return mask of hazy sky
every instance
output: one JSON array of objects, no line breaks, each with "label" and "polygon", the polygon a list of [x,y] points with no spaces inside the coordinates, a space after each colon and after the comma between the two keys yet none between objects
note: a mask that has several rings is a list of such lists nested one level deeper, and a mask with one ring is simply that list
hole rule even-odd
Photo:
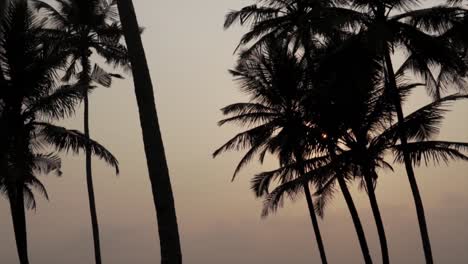
[{"label": "hazy sky", "polygon": [[[222,31],[223,16],[230,9],[236,9],[253,2],[244,0],[157,1],[134,0],[141,25],[145,27],[144,40],[156,92],[158,110],[173,184],[185,263],[193,264],[282,263],[320,263],[319,256],[304,199],[286,203],[286,207],[266,220],[260,219],[261,200],[257,200],[249,189],[249,178],[261,168],[255,165],[245,169],[233,184],[230,179],[240,153],[227,154],[216,160],[211,159],[212,151],[240,130],[236,127],[217,128],[216,122],[222,117],[218,109],[228,104],[247,100],[238,91],[227,71],[234,63],[232,52],[242,34],[240,30]],[[112,89],[100,89],[91,96],[92,110],[91,129],[93,137],[107,146],[121,161],[121,174],[117,176],[99,160],[94,161],[95,189],[101,235],[103,262],[112,264],[141,263],[159,263],[159,248],[154,211],[144,157],[136,105],[131,80],[119,81]],[[28,234],[31,264],[69,263],[74,264],[93,263],[92,237],[85,181],[84,160],[81,156],[64,158],[63,178],[48,176],[41,177],[49,192],[50,202],[39,198],[37,211],[28,213]],[[468,164],[453,163],[448,166],[415,169],[424,203],[436,263],[468,263],[468,191]],[[389,242],[390,257],[393,263],[423,263],[423,256],[415,212],[406,175],[399,166],[394,173],[382,173],[378,184],[377,193]],[[320,225],[330,263],[362,263],[362,257],[352,223],[340,193],[338,191]],[[8,202],[0,198],[0,263],[18,263]],[[468,141],[468,106],[467,102],[456,104],[444,123],[440,139]],[[375,262],[380,262],[379,244],[368,200],[364,194],[353,191]],[[412,97],[409,108],[413,109],[428,101],[423,92]],[[81,114],[75,120],[67,121],[67,126],[81,129]],[[272,169],[276,164],[272,162],[265,166]]]}]

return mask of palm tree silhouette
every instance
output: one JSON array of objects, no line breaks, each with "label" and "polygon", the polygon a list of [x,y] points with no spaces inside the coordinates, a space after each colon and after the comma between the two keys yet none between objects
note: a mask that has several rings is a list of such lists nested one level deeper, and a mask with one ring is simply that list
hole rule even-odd
[{"label": "palm tree silhouette", "polygon": [[[259,8],[255,5],[228,14],[225,25],[229,26],[236,21],[251,24],[251,30],[242,39],[240,45],[245,45],[257,38],[254,46],[269,34],[294,40],[303,39],[299,32],[313,32],[311,42],[327,41],[328,37],[332,40],[348,35],[358,35],[366,40],[366,46],[379,54],[385,66],[386,77],[389,82],[389,89],[393,92],[394,100],[398,99],[391,55],[395,49],[404,50],[410,54],[402,70],[411,70],[427,82],[428,91],[436,98],[440,98],[440,91],[461,79],[456,77],[465,73],[465,66],[459,55],[447,40],[455,39],[466,44],[466,39],[460,36],[460,30],[454,32],[449,30],[450,34],[446,37],[438,36],[451,27],[463,27],[463,22],[466,16],[464,10],[456,6],[461,1],[450,1],[450,5],[446,5],[416,10],[410,9],[420,2],[415,0],[382,0],[372,1],[368,0],[338,1],[304,1],[300,0],[288,1],[264,1],[266,8]],[[416,207],[426,260],[429,263],[433,263],[429,237],[426,224],[423,205],[409,157],[405,155],[405,164]],[[296,16],[289,14],[298,10],[310,11],[317,7],[327,16],[316,17],[302,12],[303,16]],[[435,78],[430,68],[435,65],[439,65],[442,76]],[[402,121],[404,116],[401,107],[401,102],[395,102],[399,121]],[[407,141],[402,134],[401,142],[404,148]],[[333,8],[324,8],[323,2],[328,2]],[[277,12],[268,9],[277,7]]]},{"label": "palm tree silhouette", "polygon": [[[343,28],[349,27],[353,28],[359,21],[355,18],[355,14],[344,8],[340,7],[341,1],[326,0],[312,1],[301,0],[289,1],[272,0],[270,1],[258,1],[262,6],[253,5],[246,7],[238,11],[232,11],[226,15],[224,27],[229,28],[236,22],[240,22],[242,26],[247,23],[250,27],[250,31],[243,36],[238,47],[245,47],[253,41],[256,41],[243,53],[247,54],[258,46],[261,46],[269,38],[282,38],[293,44],[293,50],[303,50],[303,57],[309,64],[308,71],[312,71],[314,51],[317,47],[324,46],[329,42],[333,43],[334,39],[340,39],[347,35]],[[358,237],[362,252],[366,263],[372,263],[365,235],[355,206],[351,195],[343,178],[340,182],[344,196],[351,214]],[[330,149],[330,153],[334,153],[334,149]],[[331,139],[327,140],[331,143]]]},{"label": "palm tree silhouette", "polygon": [[[3,40],[1,44],[0,62],[2,66],[0,74],[0,125],[2,132],[0,160],[0,191],[6,193],[10,203],[17,247],[20,263],[25,264],[29,263],[27,249],[27,238],[25,209],[35,207],[35,200],[31,188],[35,188],[47,198],[46,189],[35,176],[41,173],[60,172],[61,161],[56,152],[61,151],[78,153],[80,149],[85,149],[88,145],[91,153],[101,158],[118,170],[118,163],[116,159],[108,150],[79,131],[71,130],[55,125],[51,121],[65,118],[73,114],[75,106],[83,99],[83,95],[88,91],[88,87],[80,84],[74,85],[57,86],[56,73],[66,63],[63,51],[45,43],[40,25],[34,21],[25,1],[19,1],[12,4],[7,16],[2,24]],[[55,148],[55,152],[44,153],[45,149]]]},{"label": "palm tree silhouette", "polygon": [[[94,82],[106,87],[111,87],[112,77],[121,78],[120,75],[108,73],[96,64],[92,70],[90,56],[95,53],[104,58],[108,64],[116,66],[127,66],[128,62],[126,48],[119,42],[122,36],[122,31],[118,22],[116,2],[109,2],[105,0],[77,1],[78,0],[55,1],[56,7],[52,6],[48,2],[40,0],[34,0],[35,6],[39,11],[43,10],[48,17],[49,23],[53,28],[45,30],[50,39],[56,41],[56,44],[68,51],[70,64],[62,80],[68,82],[72,77],[77,77],[81,85],[89,86]],[[99,229],[93,183],[91,151],[89,147],[86,152],[86,176],[95,254],[95,262],[99,264],[102,262],[101,257]],[[89,100],[87,91],[84,95],[84,131],[86,136],[90,137],[89,120]],[[79,63],[82,72],[77,72]]]},{"label": "palm tree silhouette", "polygon": [[[249,129],[238,134],[214,152],[214,158],[226,151],[248,149],[236,168],[232,180],[234,180],[239,171],[257,155],[261,163],[268,152],[278,155],[280,164],[287,165],[293,162],[300,162],[312,152],[307,144],[307,126],[304,121],[301,100],[309,85],[305,69],[306,63],[297,58],[293,50],[289,49],[287,41],[280,41],[270,38],[262,46],[258,45],[246,55],[242,56],[234,70],[230,71],[239,83],[242,91],[251,95],[251,101],[247,103],[235,103],[222,109],[223,115],[230,115],[225,119],[220,121],[219,125],[234,123],[249,127]],[[321,258],[323,263],[327,263],[325,251],[310,191],[309,184],[304,184],[302,188],[305,194],[310,216]],[[303,168],[299,166],[296,173],[301,176],[304,172]],[[262,196],[263,192],[256,191],[256,196]]]},{"label": "palm tree silhouette", "polygon": [[152,82],[141,38],[135,10],[131,0],[117,0],[118,8],[131,63],[134,80],[135,93],[138,106],[147,163],[157,217],[161,254],[161,263],[166,264],[175,264],[182,263],[182,255],[175,207],[173,195],[168,168],[156,108]]},{"label": "palm tree silhouette", "polygon": [[[359,35],[365,37],[365,45],[379,54],[384,65],[385,76],[396,110],[398,121],[403,122],[404,116],[397,90],[396,75],[394,71],[391,55],[396,49],[404,50],[410,55],[401,69],[408,69],[425,79],[427,89],[435,98],[439,98],[444,84],[435,82],[431,69],[431,65],[441,65],[443,77],[438,79],[453,84],[454,76],[461,76],[465,75],[466,67],[462,58],[446,39],[434,35],[442,32],[455,21],[459,20],[460,13],[464,12],[459,7],[445,6],[440,6],[417,10],[411,10],[410,8],[417,5],[418,1],[407,1],[393,0],[391,1],[353,1],[354,9],[363,22]],[[409,152],[404,155],[405,165],[416,208],[426,261],[428,263],[433,263],[432,253],[422,200],[416,180]],[[399,136],[404,151],[408,140],[403,132]]]},{"label": "palm tree silhouette", "polygon": [[[327,202],[334,192],[335,182],[339,180],[339,175],[335,174],[337,166],[349,181],[357,177],[362,179],[361,186],[367,191],[376,223],[383,253],[388,255],[388,251],[384,227],[374,190],[377,178],[377,169],[393,169],[390,162],[385,159],[388,152],[394,153],[395,161],[404,163],[404,152],[402,146],[399,142],[399,131],[403,131],[409,140],[407,147],[412,163],[419,166],[423,160],[426,165],[432,160],[435,164],[452,160],[461,160],[468,161],[468,156],[462,153],[468,151],[468,143],[460,142],[435,141],[431,140],[437,133],[447,107],[451,102],[468,98],[467,94],[454,94],[439,99],[406,116],[403,123],[395,123],[395,107],[386,87],[382,86],[373,90],[368,90],[359,96],[349,94],[345,95],[336,91],[331,91],[330,94],[338,95],[343,99],[334,98],[334,109],[347,109],[338,112],[332,116],[327,116],[327,120],[345,123],[347,128],[339,137],[339,149],[336,156],[330,159],[328,164],[321,166],[317,166],[316,158],[304,161],[299,164],[291,164],[282,168],[257,175],[254,181],[253,188],[258,191],[266,191],[271,182],[279,179],[282,184],[268,194],[265,200],[265,214],[276,210],[283,202],[284,196],[287,195],[294,198],[304,182],[312,182],[321,187],[317,193],[320,196],[315,206],[321,215]],[[399,91],[401,100],[407,97],[410,92],[422,84],[406,83],[399,78]],[[313,169],[294,180],[286,180],[297,166]],[[322,109],[314,108],[316,116],[318,111],[322,111],[326,114],[331,112],[329,108]],[[317,99],[329,101],[330,97]]]}]

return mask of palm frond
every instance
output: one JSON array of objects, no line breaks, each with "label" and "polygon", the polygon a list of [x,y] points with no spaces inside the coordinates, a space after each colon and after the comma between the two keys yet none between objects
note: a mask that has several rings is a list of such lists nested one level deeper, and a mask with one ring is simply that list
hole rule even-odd
[{"label": "palm frond", "polygon": [[444,113],[448,111],[446,108],[452,102],[460,100],[467,99],[468,95],[462,94],[454,94],[442,98],[431,103],[417,110],[405,117],[403,123],[398,123],[394,124],[374,139],[372,144],[378,145],[391,143],[396,141],[398,137],[398,130],[401,129],[407,136],[409,140],[421,141],[430,139],[439,132],[439,127],[444,117]]},{"label": "palm frond", "polygon": [[25,205],[25,208],[31,210],[35,210],[37,205],[36,202],[33,191],[27,186],[23,186],[23,197]]},{"label": "palm frond", "polygon": [[31,0],[32,7],[36,9],[37,11],[42,12],[43,12],[43,14],[47,19],[49,23],[51,23],[56,27],[62,27],[68,26],[69,22],[66,17],[65,17],[55,8],[51,5],[45,1],[41,0]]},{"label": "palm frond", "polygon": [[115,168],[117,175],[119,172],[119,164],[117,160],[111,152],[97,142],[91,139],[88,140],[86,136],[82,133],[76,130],[69,130],[63,127],[57,126],[47,123],[35,122],[34,124],[38,129],[38,136],[42,137],[45,141],[59,151],[72,152],[76,154],[81,150],[85,149],[87,145],[89,145],[92,155],[94,155],[105,161],[108,164]]},{"label": "palm frond", "polygon": [[29,177],[29,180],[28,185],[32,187],[35,190],[39,192],[42,196],[48,200],[49,200],[49,196],[47,191],[44,185],[35,177]]},{"label": "palm frond", "polygon": [[324,166],[330,162],[330,156],[319,156],[304,161],[300,163],[294,163],[283,166],[281,168],[270,171],[263,172],[256,175],[251,181],[251,188],[255,193],[259,197],[269,193],[269,188],[272,182],[277,181],[281,184],[285,183],[299,176],[301,176],[301,172],[305,172],[312,171]]},{"label": "palm frond", "polygon": [[96,51],[96,53],[105,59],[106,63],[114,67],[121,67],[127,71],[130,69],[130,60],[128,56],[127,48],[122,44],[102,41],[92,45],[92,46]]},{"label": "palm frond", "polygon": [[75,112],[75,108],[82,99],[84,94],[88,89],[88,87],[77,84],[75,85],[65,85],[58,88],[52,93],[33,102],[32,102],[27,111],[32,115],[37,115],[42,118],[60,119],[72,116]]},{"label": "palm frond", "polygon": [[423,9],[412,10],[389,18],[392,20],[398,20],[403,21],[415,27],[431,33],[442,34],[452,27],[458,20],[459,16],[465,12],[462,8],[455,6],[449,6],[441,5]]},{"label": "palm frond", "polygon": [[112,76],[107,72],[96,64],[95,64],[92,72],[90,76],[93,81],[103,86],[104,87],[110,87],[112,83]]},{"label": "palm frond", "polygon": [[[460,142],[434,141],[421,141],[419,142],[412,142],[407,144],[405,150],[409,155],[412,162],[415,166],[420,166],[423,161],[426,166],[431,162],[438,166],[442,162],[446,164],[450,161],[455,160],[468,161],[468,156],[462,153],[468,151],[468,143]],[[396,145],[393,149],[395,157],[395,161],[402,163],[404,162],[403,149],[400,145]]]},{"label": "palm frond", "polygon": [[256,5],[253,5],[242,8],[240,11],[231,11],[226,15],[224,25],[224,29],[230,28],[234,23],[238,22],[242,25],[247,24],[255,24],[261,21],[275,17],[278,13],[280,11],[276,8],[264,7],[260,7]]},{"label": "palm frond", "polygon": [[395,28],[399,30],[401,36],[398,41],[405,46],[410,53],[410,55],[405,63],[405,68],[410,69],[413,73],[422,78],[426,81],[429,94],[435,98],[440,98],[440,91],[437,85],[437,78],[435,78],[432,69],[435,67],[443,67],[445,74],[464,76],[467,70],[467,66],[460,55],[457,50],[453,48],[446,38],[441,38],[436,36],[432,36],[403,23],[394,23]]},{"label": "palm frond", "polygon": [[262,152],[266,150],[264,149],[267,148],[267,141],[260,141],[251,146],[251,147],[247,152],[241,159],[236,167],[232,177],[231,181],[234,181],[239,172],[257,155]]},{"label": "palm frond", "polygon": [[236,103],[225,107],[221,109],[223,115],[240,115],[252,113],[263,112],[268,112],[270,113],[276,111],[272,108],[258,103]]},{"label": "palm frond", "polygon": [[262,213],[262,217],[266,217],[271,213],[276,211],[283,206],[285,196],[287,196],[294,201],[302,192],[304,184],[308,184],[311,182],[325,181],[326,182],[330,180],[335,174],[336,169],[335,164],[328,164],[326,165],[306,173],[304,175],[283,183],[275,188],[272,192],[267,195],[264,201],[264,205]]},{"label": "palm frond", "polygon": [[293,201],[298,198],[299,195],[302,195],[303,185],[305,181],[304,177],[300,177],[285,183],[275,188],[272,192],[268,194],[264,200],[263,205],[261,216],[264,218],[270,214],[276,212],[279,208],[283,207],[285,196],[287,196]]},{"label": "palm frond", "polygon": [[61,176],[62,175],[61,166],[62,165],[61,160],[59,156],[53,153],[50,153],[46,154],[37,154],[34,156],[33,165],[33,170],[39,173],[44,174],[48,174],[54,171],[56,172],[57,176]]},{"label": "palm frond", "polygon": [[335,190],[336,179],[335,178],[331,178],[330,180],[321,186],[318,186],[316,193],[314,194],[316,197],[314,201],[314,203],[315,213],[321,217],[322,219],[324,216],[324,211],[330,200],[332,200],[334,196]]},{"label": "palm frond", "polygon": [[240,133],[235,136],[222,146],[213,153],[213,157],[217,157],[220,154],[227,151],[235,150],[237,151],[252,147],[253,146],[258,144],[258,142],[262,141],[269,137],[273,132],[275,128],[275,123],[268,123],[248,130]]},{"label": "palm frond", "polygon": [[278,117],[278,115],[274,113],[262,112],[259,112],[255,113],[250,113],[239,115],[224,119],[219,121],[218,124],[220,126],[230,123],[233,123],[248,127],[251,126],[270,122],[271,121],[276,117]]}]

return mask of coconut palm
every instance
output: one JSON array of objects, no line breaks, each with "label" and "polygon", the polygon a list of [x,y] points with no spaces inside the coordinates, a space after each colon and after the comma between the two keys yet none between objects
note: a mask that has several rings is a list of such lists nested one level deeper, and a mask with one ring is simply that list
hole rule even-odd
[{"label": "coconut palm", "polygon": [[[375,89],[381,89],[385,84],[381,69],[382,65],[373,52],[369,50],[358,42],[346,40],[336,40],[325,47],[317,54],[316,70],[311,78],[315,81],[314,89],[305,96],[309,98],[305,99],[307,115],[310,123],[321,129],[326,138],[321,141],[328,145],[328,154],[333,160],[343,144],[342,135],[348,135],[350,131],[357,130],[361,141],[362,137],[361,129],[355,129],[366,123],[362,119],[366,117],[379,94]],[[379,237],[383,263],[390,263],[387,241],[375,194],[370,181],[364,181],[364,186],[370,189],[368,193]],[[385,104],[390,102],[380,100],[378,106],[382,113],[374,118],[378,121],[392,108]],[[346,181],[353,180],[345,173],[336,173],[339,186],[346,186]],[[328,195],[325,193],[322,200],[326,200]],[[341,170],[339,163],[335,170]],[[346,109],[346,111],[339,111],[339,109]],[[347,194],[343,193],[346,199]]]},{"label": "coconut palm", "polygon": [[[366,39],[366,46],[380,55],[384,66],[385,75],[388,81],[388,87],[391,92],[399,123],[404,121],[404,115],[397,93],[396,74],[393,68],[392,53],[397,50],[403,50],[409,55],[402,69],[408,69],[425,80],[428,92],[436,98],[440,98],[442,88],[446,88],[461,76],[465,74],[465,64],[451,43],[444,38],[438,36],[454,24],[465,11],[455,6],[440,6],[421,9],[410,9],[417,5],[419,1],[409,0],[403,1],[399,0],[385,1],[366,1],[357,0],[353,2],[353,9],[362,14],[362,30],[358,33]],[[432,253],[422,200],[416,180],[409,152],[403,156],[405,165],[416,208],[425,256],[427,263],[433,263]],[[442,70],[438,79],[445,81],[441,83],[436,82],[431,70],[431,66],[439,66]],[[400,138],[404,150],[408,140],[402,132]]]},{"label": "coconut palm", "polygon": [[[67,82],[75,76],[83,86],[90,86],[93,82],[110,88],[113,76],[121,79],[121,75],[108,73],[95,63],[92,70],[91,55],[95,53],[105,59],[107,64],[115,66],[127,66],[128,62],[126,49],[120,42],[122,34],[118,20],[116,1],[99,0],[83,1],[74,0],[54,1],[55,7],[47,1],[35,0],[35,8],[47,14],[50,28],[46,30],[46,35],[59,46],[68,51],[70,64],[62,80]],[[94,245],[96,263],[101,263],[100,240],[98,222],[92,174],[92,165],[91,152],[89,148],[86,152],[86,175]],[[85,135],[90,136],[89,119],[89,102],[88,93],[84,93],[84,129]],[[80,67],[82,72],[77,72]]]},{"label": "coconut palm", "polygon": [[[360,34],[367,42],[367,48],[377,51],[384,63],[390,89],[396,94],[396,85],[391,56],[395,50],[405,50],[409,55],[408,59],[402,69],[409,69],[427,81],[428,91],[436,98],[440,98],[440,91],[459,80],[458,75],[463,75],[465,71],[465,66],[459,55],[447,39],[439,36],[452,27],[465,17],[465,11],[455,5],[461,1],[449,1],[452,5],[443,5],[429,8],[417,9],[411,9],[420,2],[416,0],[354,0],[336,2],[340,10],[346,10],[347,15],[343,16],[344,22],[338,23],[327,22],[327,20],[336,21],[336,16],[322,16],[320,20],[316,19],[302,19],[303,24],[288,28],[289,34],[298,37],[297,31],[302,27],[302,30],[317,29],[312,32],[320,32],[324,24],[333,26],[329,27],[331,33],[340,32],[339,27],[345,26],[342,30],[348,31],[349,35]],[[426,260],[429,264],[433,262],[431,250],[422,201],[409,158],[405,157],[405,164],[416,207]],[[237,15],[237,19],[251,19],[251,30],[243,38],[261,40],[261,36],[269,32],[273,32],[292,16],[286,17],[279,21],[272,22],[271,16],[266,16],[261,12],[249,13],[246,9],[243,16]],[[280,2],[289,7],[295,3],[304,2],[313,5],[321,1],[301,1],[297,0],[285,1],[271,1],[266,1],[266,3]],[[440,67],[442,75],[435,79],[430,67],[436,65]],[[401,122],[404,116],[399,102],[395,102],[399,119]],[[402,145],[407,145],[403,134]],[[330,34],[321,34],[325,37],[318,40],[325,39]],[[398,96],[394,95],[395,101]],[[246,40],[240,43],[245,44]]]},{"label": "coconut palm", "polygon": [[[230,105],[222,109],[223,114],[229,116],[225,119],[220,121],[219,125],[234,123],[248,127],[248,130],[238,134],[214,152],[215,157],[226,151],[247,149],[248,150],[237,166],[232,179],[234,180],[239,171],[255,157],[259,157],[260,163],[264,160],[266,153],[277,155],[281,165],[287,165],[293,162],[300,162],[317,150],[311,150],[306,142],[308,129],[303,116],[303,107],[301,103],[303,96],[309,87],[309,81],[305,72],[306,62],[297,58],[293,49],[289,49],[286,41],[279,41],[270,38],[265,45],[258,45],[255,49],[250,51],[248,56],[241,56],[235,69],[230,72],[240,84],[241,90],[251,95],[251,101],[247,103],[238,103]],[[327,263],[325,251],[313,203],[309,185],[304,184],[302,189],[305,195],[322,262]],[[301,176],[305,171],[299,166],[296,173]],[[318,159],[318,163],[326,161]],[[257,191],[258,196],[263,195]]]},{"label": "coconut palm", "polygon": [[152,82],[140,34],[140,28],[139,28],[133,4],[131,0],[117,0],[119,12],[131,63],[134,80],[135,93],[139,111],[140,120],[143,136],[143,140],[154,202],[156,210],[161,253],[161,262],[164,264],[175,264],[182,263],[182,257],[174,199],[169,174],[156,108]]},{"label": "coconut palm", "polygon": [[25,208],[35,208],[35,199],[31,188],[35,188],[47,198],[47,192],[36,176],[42,173],[49,173],[54,171],[60,174],[60,159],[55,152],[61,151],[77,153],[89,145],[91,153],[103,159],[118,170],[118,163],[114,156],[102,146],[80,132],[55,125],[51,121],[62,119],[74,113],[74,108],[83,98],[84,92],[88,92],[87,86],[73,85],[57,86],[56,73],[65,63],[63,51],[43,42],[42,33],[39,22],[34,20],[24,1],[18,1],[13,4],[2,26],[3,38],[0,44],[0,63],[2,67],[0,74],[0,124],[2,146],[0,156],[0,191],[5,193],[10,202],[12,216],[19,258],[22,264],[28,263]]},{"label": "coconut palm", "polygon": [[[335,121],[345,123],[350,129],[340,132],[335,156],[322,156],[323,159],[330,158],[330,162],[322,166],[317,166],[316,158],[304,161],[300,164],[291,164],[276,170],[262,173],[255,177],[252,188],[266,196],[265,200],[264,215],[274,211],[283,204],[284,197],[288,196],[294,199],[301,190],[300,186],[306,182],[314,183],[319,186],[318,197],[315,206],[321,216],[327,202],[333,195],[336,182],[340,180],[340,176],[335,172],[339,170],[350,181],[356,178],[362,179],[361,186],[367,191],[378,231],[383,253],[388,254],[387,244],[383,222],[374,189],[377,182],[377,169],[393,169],[387,158],[389,153],[394,153],[395,161],[404,163],[404,154],[402,146],[399,142],[399,131],[403,130],[409,139],[408,148],[413,165],[428,164],[431,160],[435,163],[457,160],[468,161],[468,156],[462,152],[468,152],[468,143],[460,142],[435,141],[431,140],[438,133],[438,129],[447,107],[451,102],[468,98],[466,94],[455,94],[441,98],[421,108],[407,116],[402,124],[394,122],[395,108],[386,88],[382,87],[355,100],[348,96],[343,97],[342,103],[335,101],[334,109],[347,109],[336,113]],[[405,98],[410,91],[420,85],[401,82],[400,87],[400,97]],[[309,171],[292,181],[290,174],[294,173],[298,166],[302,166]],[[270,184],[278,180],[281,184],[269,193]],[[323,109],[327,114],[330,109]]]}]

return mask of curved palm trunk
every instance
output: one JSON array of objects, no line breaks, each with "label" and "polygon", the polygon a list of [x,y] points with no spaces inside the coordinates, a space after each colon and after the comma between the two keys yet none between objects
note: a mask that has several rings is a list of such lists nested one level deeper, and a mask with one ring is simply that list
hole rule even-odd
[{"label": "curved palm trunk", "polygon": [[309,187],[307,183],[304,183],[304,189],[308,207],[315,235],[321,258],[323,264],[328,264],[327,259],[326,257],[324,245],[322,239],[321,233],[319,228],[318,221],[315,211],[311,193]]},{"label": "curved palm trunk", "polygon": [[[428,232],[424,209],[422,200],[409,154],[406,150],[408,141],[406,135],[399,129],[398,134],[400,139],[404,157],[404,162],[413,196],[417,214],[423,246],[426,262],[429,264],[433,264],[433,259],[429,235]],[[396,106],[398,121],[400,123],[404,122],[404,117],[400,99],[398,94],[398,90],[390,53],[388,47],[386,48],[384,56],[387,73],[391,91],[394,105]]]},{"label": "curved palm trunk", "polygon": [[[86,178],[91,219],[93,236],[95,259],[95,264],[101,264],[101,260],[100,239],[99,230],[95,200],[95,196],[94,191],[92,173],[92,159],[90,146],[89,141],[85,147]],[[88,54],[82,54],[81,60],[83,71],[80,77],[81,78],[80,82],[85,86],[89,87],[90,83],[90,63],[89,59]],[[88,92],[85,88],[84,101],[84,133],[86,138],[90,141],[89,120],[89,101]]]},{"label": "curved palm trunk", "polygon": [[352,218],[358,238],[361,248],[364,259],[366,264],[372,264],[372,260],[370,254],[370,253],[365,235],[359,216],[351,195],[347,186],[345,179],[340,175],[338,175],[337,178],[339,185],[344,197]]},{"label": "curved palm trunk", "polygon": [[[352,197],[347,186],[345,179],[341,174],[340,169],[337,169],[336,173],[336,177],[348,208],[351,215],[352,219],[358,238],[363,256],[366,264],[372,264],[372,260],[362,224],[359,217],[358,212],[355,205]],[[336,158],[335,147],[329,147],[328,150],[333,161]]]},{"label": "curved palm trunk", "polygon": [[383,222],[377,200],[371,176],[367,172],[365,176],[366,187],[368,192],[369,199],[371,206],[372,212],[374,217],[378,233],[381,248],[382,260],[383,264],[389,264],[389,255],[387,241]]},{"label": "curved palm trunk", "polygon": [[177,264],[182,263],[182,256],[175,208],[173,195],[165,153],[156,110],[152,83],[148,66],[142,42],[133,4],[131,0],[118,0],[118,8],[131,62],[134,79],[135,93],[139,110],[140,121],[143,135],[143,140],[153,196],[157,217],[161,251],[161,263],[166,264]]},{"label": "curved palm trunk", "polygon": [[[306,199],[311,220],[320,255],[323,264],[329,263],[327,261],[324,245],[318,223],[318,220],[315,211],[314,205],[312,199],[312,195],[310,191],[309,184],[305,182],[304,181],[303,186],[304,190]],[[299,164],[302,164],[304,161],[303,154],[302,156],[302,151],[296,151],[295,154],[296,159]],[[305,171],[301,165],[299,171],[300,175],[305,175]]]},{"label": "curved palm trunk", "polygon": [[15,189],[8,191],[9,200],[11,211],[14,230],[15,237],[19,259],[21,264],[29,264],[28,256],[27,241],[26,217],[25,213],[24,200],[22,189],[22,186],[19,184],[13,188]]}]

